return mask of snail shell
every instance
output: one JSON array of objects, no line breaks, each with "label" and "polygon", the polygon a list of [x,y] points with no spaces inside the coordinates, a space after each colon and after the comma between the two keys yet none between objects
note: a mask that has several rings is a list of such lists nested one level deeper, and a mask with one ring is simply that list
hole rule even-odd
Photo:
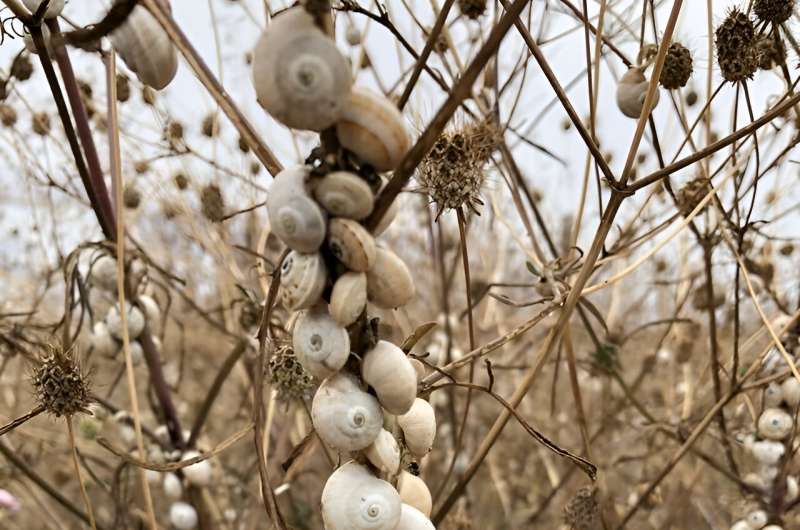
[{"label": "snail shell", "polygon": [[[618,83],[616,95],[617,104],[622,113],[626,116],[637,120],[641,114],[648,89],[649,83],[640,67],[631,67],[622,77]],[[660,95],[657,88],[653,103],[653,109],[658,105]]]},{"label": "snail shell", "polygon": [[303,367],[311,374],[319,379],[323,379],[337,372],[345,365],[350,353],[350,342],[348,332],[332,318],[324,304],[320,304],[302,313],[295,325],[292,336],[293,349]]},{"label": "snail shell", "polygon": [[406,444],[410,451],[416,456],[420,458],[428,454],[432,448],[436,433],[436,425],[435,414],[432,406],[426,401],[420,398],[416,398],[410,410],[406,413],[397,417],[398,424],[403,432]]},{"label": "snail shell", "polygon": [[327,217],[320,207],[306,192],[305,183],[309,173],[308,168],[302,166],[283,170],[275,178],[270,187],[266,203],[267,210],[271,227],[275,234],[290,248],[299,252],[314,252],[318,250],[325,238]]},{"label": "snail shell", "polygon": [[781,409],[777,408],[768,408],[763,411],[758,421],[758,432],[764,438],[772,440],[783,440],[791,433],[793,425],[792,417],[788,413]]},{"label": "snail shell", "polygon": [[111,34],[110,38],[114,47],[131,71],[135,72],[141,82],[155,89],[160,90],[166,87],[175,77],[178,65],[177,53],[169,37],[158,22],[144,6],[137,5],[130,14],[125,22]]},{"label": "snail shell", "polygon": [[390,432],[384,429],[382,429],[374,442],[364,450],[365,455],[372,464],[381,471],[388,474],[396,474],[400,465],[400,450],[398,442]]},{"label": "snail shell", "polygon": [[324,380],[316,392],[312,404],[312,422],[321,439],[327,444],[341,451],[354,451],[366,448],[376,440],[382,428],[383,416],[379,402],[372,396],[361,389],[353,376],[340,372]]},{"label": "snail shell", "polygon": [[334,320],[342,326],[346,327],[355,322],[364,310],[367,302],[367,283],[366,274],[357,272],[347,272],[340,276],[333,285],[330,302],[330,313]]},{"label": "snail shell", "polygon": [[756,460],[763,465],[776,465],[781,459],[785,452],[785,448],[783,444],[779,442],[770,440],[760,440],[752,443],[750,450]]},{"label": "snail shell", "polygon": [[161,312],[158,304],[153,297],[146,295],[142,295],[138,297],[139,306],[143,309],[147,322],[151,329],[155,330],[159,326],[161,319]]},{"label": "snail shell", "polygon": [[333,218],[329,224],[328,245],[334,256],[350,270],[358,272],[365,272],[371,268],[376,258],[376,246],[372,235],[360,224],[356,221],[342,218]]},{"label": "snail shell", "polygon": [[431,494],[426,484],[421,478],[406,471],[403,471],[398,478],[398,483],[397,488],[403,503],[408,505],[418,510],[426,517],[429,517],[432,509],[432,499]]},{"label": "snail shell", "polygon": [[[126,319],[128,330],[129,340],[133,341],[137,339],[143,331],[145,324],[145,319],[143,313],[135,306],[126,302],[127,312]],[[118,340],[122,341],[122,322],[119,305],[115,305],[110,308],[105,320],[106,324],[111,335]]]},{"label": "snail shell", "polygon": [[106,357],[113,357],[119,351],[119,344],[113,339],[105,322],[99,321],[94,324],[90,339],[90,346],[100,355]]},{"label": "snail shell", "polygon": [[166,473],[163,478],[163,488],[165,493],[169,498],[177,500],[181,498],[183,494],[183,489],[182,482],[176,473]]},{"label": "snail shell", "polygon": [[751,512],[746,516],[745,520],[748,524],[752,530],[759,530],[763,528],[766,524],[768,520],[768,517],[766,512],[762,510],[756,510]]},{"label": "snail shell", "polygon": [[800,383],[795,377],[791,376],[781,383],[781,392],[783,401],[792,409],[794,409],[800,405]]},{"label": "snail shell", "polygon": [[107,291],[115,292],[117,288],[117,264],[116,259],[106,254],[102,254],[91,266],[91,277],[92,283]]},{"label": "snail shell", "polygon": [[377,247],[375,261],[372,267],[367,274],[367,298],[377,306],[386,309],[391,309],[405,305],[415,297],[415,289],[413,280],[409,271],[405,264],[398,256],[388,249]]},{"label": "snail shell", "polygon": [[327,271],[322,257],[319,253],[304,254],[291,250],[282,263],[281,281],[282,294],[285,305],[292,311],[309,308],[318,302],[321,296],[327,281]]},{"label": "snail shell", "polygon": [[267,112],[283,124],[291,128],[321,131],[333,125],[341,115],[348,100],[351,86],[351,76],[348,62],[337,48],[335,42],[314,25],[313,17],[301,7],[295,7],[274,18],[256,45],[253,60],[253,77],[258,101]]},{"label": "snail shell", "polygon": [[746,520],[739,520],[735,522],[734,522],[730,529],[731,530],[753,530]]},{"label": "snail shell", "polygon": [[777,407],[782,403],[783,399],[783,392],[781,384],[775,382],[771,382],[767,387],[764,392],[764,407]]},{"label": "snail shell", "polygon": [[[203,487],[207,486],[210,484],[212,476],[212,470],[210,462],[206,459],[183,468],[182,471],[188,482],[194,486]],[[187,451],[182,455],[181,460],[186,460],[200,456],[202,455],[196,451]]]},{"label": "snail shell", "polygon": [[[44,18],[54,18],[59,16],[63,10],[65,4],[65,0],[51,0],[48,7],[45,11]],[[23,4],[33,13],[35,13],[44,0],[23,0]]]},{"label": "snail shell", "polygon": [[333,216],[357,220],[365,219],[372,211],[374,204],[374,197],[370,186],[364,179],[353,173],[344,171],[339,171],[328,174],[320,180],[314,191],[314,198]]},{"label": "snail shell", "polygon": [[341,145],[357,155],[360,160],[371,165],[378,171],[386,171],[394,169],[404,157],[410,146],[410,139],[402,116],[394,104],[384,96],[362,87],[354,87],[343,113],[336,125],[337,136]]},{"label": "snail shell", "polygon": [[402,350],[388,341],[381,340],[364,355],[361,370],[363,380],[374,389],[381,404],[388,412],[398,415],[404,414],[410,410],[416,398],[417,388],[417,373]]},{"label": "snail shell", "polygon": [[425,514],[408,504],[403,504],[401,507],[400,521],[394,530],[435,530],[435,527]]},{"label": "snail shell", "polygon": [[789,503],[793,502],[797,499],[800,494],[800,486],[796,477],[791,476],[787,476],[786,488],[786,492],[784,502]]},{"label": "snail shell", "polygon": [[171,505],[169,513],[170,521],[175,528],[179,530],[190,530],[195,528],[198,523],[198,515],[194,507],[187,503],[181,501],[177,501]]},{"label": "snail shell", "polygon": [[389,483],[375,477],[363,466],[352,461],[343,465],[330,476],[323,489],[321,498],[322,516],[326,530],[395,530],[400,520],[401,508],[400,496]]}]

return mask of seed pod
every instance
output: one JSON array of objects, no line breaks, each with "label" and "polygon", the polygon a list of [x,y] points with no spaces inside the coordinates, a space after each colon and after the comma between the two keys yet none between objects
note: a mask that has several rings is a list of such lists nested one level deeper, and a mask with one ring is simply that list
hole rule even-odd
[{"label": "seed pod", "polygon": [[397,473],[400,465],[400,449],[396,439],[389,431],[382,429],[374,442],[364,450],[365,455],[370,462],[377,468],[384,473],[391,474]]},{"label": "seed pod", "polygon": [[271,228],[276,235],[290,248],[299,252],[314,252],[318,250],[325,238],[327,217],[320,207],[306,192],[306,179],[309,174],[309,169],[303,166],[283,170],[275,178],[269,190],[266,205]]},{"label": "seed pod", "polygon": [[397,421],[404,434],[405,442],[412,454],[420,458],[428,454],[432,448],[436,433],[436,425],[435,414],[432,406],[425,400],[417,398],[409,411],[401,416],[398,416]]},{"label": "seed pod", "polygon": [[391,309],[405,305],[415,297],[415,289],[413,280],[409,271],[405,264],[398,256],[388,249],[377,247],[375,261],[372,267],[367,274],[367,291],[368,299],[380,308]]},{"label": "seed pod", "polygon": [[322,516],[326,530],[395,530],[400,520],[401,508],[400,496],[390,484],[373,476],[365,467],[352,461],[343,465],[330,476],[324,487],[321,498]]},{"label": "seed pod", "polygon": [[314,376],[321,380],[339,371],[346,363],[350,353],[350,342],[348,332],[332,318],[324,304],[320,304],[302,313],[295,325],[292,335],[292,342],[294,351],[303,367]]},{"label": "seed pod", "polygon": [[158,90],[165,88],[175,77],[178,65],[176,50],[170,38],[150,12],[143,5],[137,5],[130,14],[124,23],[111,34],[111,40],[114,47],[128,67],[134,72],[142,83]]},{"label": "seed pod", "polygon": [[363,380],[374,389],[381,404],[388,412],[398,415],[404,414],[410,410],[416,398],[417,388],[417,377],[416,372],[403,351],[398,347],[387,341],[381,340],[364,355],[361,371]]},{"label": "seed pod", "polygon": [[367,302],[367,282],[365,273],[353,272],[347,272],[338,278],[334,284],[331,295],[330,306],[330,311],[331,315],[337,323],[344,327],[348,326],[355,322],[364,310]]},{"label": "seed pod", "polygon": [[312,422],[321,439],[327,444],[341,451],[354,451],[364,449],[376,440],[382,428],[383,416],[379,403],[374,397],[360,389],[354,377],[341,372],[331,376],[323,381],[314,397],[312,404]]},{"label": "seed pod", "polygon": [[358,272],[366,272],[374,265],[376,257],[376,247],[372,235],[361,225],[357,222],[349,219],[335,218],[330,221],[328,232],[328,245],[333,255],[350,270]]},{"label": "seed pod", "polygon": [[425,517],[429,517],[432,509],[432,499],[431,494],[426,484],[421,478],[404,470],[399,476],[397,486],[402,502],[420,511]]},{"label": "seed pod", "polygon": [[286,257],[282,265],[281,282],[282,295],[285,305],[292,311],[309,308],[318,302],[327,283],[328,275],[324,262],[320,254],[302,254],[293,250]]}]

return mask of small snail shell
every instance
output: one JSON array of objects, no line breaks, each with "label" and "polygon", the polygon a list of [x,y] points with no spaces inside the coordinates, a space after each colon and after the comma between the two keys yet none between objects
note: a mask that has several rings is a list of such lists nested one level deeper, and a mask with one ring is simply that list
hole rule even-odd
[{"label": "small snail shell", "polygon": [[758,421],[758,432],[763,437],[772,440],[783,440],[792,432],[793,422],[791,416],[783,410],[778,408],[768,408],[763,411]]},{"label": "small snail shell", "polygon": [[391,204],[388,209],[384,214],[376,227],[373,231],[374,236],[377,237],[384,233],[394,221],[400,209],[399,202],[399,198],[396,198]]},{"label": "small snail shell", "polygon": [[766,512],[762,510],[756,510],[751,512],[746,516],[745,520],[752,530],[759,530],[763,528],[766,524],[768,520],[768,517]]},{"label": "small snail shell", "polygon": [[386,171],[394,169],[404,157],[410,146],[410,140],[403,117],[394,104],[384,96],[362,87],[354,87],[342,115],[336,125],[337,136],[342,146],[356,154],[360,160],[371,165],[378,171]]},{"label": "small snail shell", "polygon": [[410,410],[416,398],[417,388],[417,376],[416,372],[403,351],[395,345],[387,341],[381,340],[363,356],[361,371],[363,380],[374,389],[380,403],[388,412],[398,415],[404,414]]},{"label": "small snail shell", "polygon": [[350,270],[358,272],[365,272],[371,268],[375,261],[376,255],[376,247],[372,235],[360,224],[356,221],[343,218],[334,218],[329,222],[328,245],[333,255]]},{"label": "small snail shell", "polygon": [[414,507],[404,503],[401,508],[400,522],[398,524],[395,528],[395,530],[435,530],[435,527],[425,514],[424,514]]},{"label": "small snail shell", "polygon": [[777,466],[773,466],[767,465],[758,468],[758,473],[766,482],[771,484],[776,478],[781,469]]},{"label": "small snail shell", "polygon": [[791,409],[794,409],[800,405],[800,383],[794,376],[790,376],[781,384],[782,398]]},{"label": "small snail shell", "polygon": [[351,24],[347,27],[345,35],[347,43],[352,46],[356,46],[361,43],[362,35],[359,29]]},{"label": "small snail shell", "polygon": [[365,455],[372,464],[381,471],[388,474],[396,474],[400,465],[400,449],[396,439],[389,431],[382,429],[373,443],[364,450]]},{"label": "small snail shell", "polygon": [[165,473],[163,480],[163,488],[166,495],[172,499],[180,499],[183,493],[182,482],[176,473]]},{"label": "small snail shell", "polygon": [[[618,83],[616,95],[617,104],[622,113],[626,116],[635,119],[640,117],[648,89],[649,83],[640,67],[631,67],[622,77]],[[658,105],[660,94],[657,88],[655,94],[653,105],[653,109]]]},{"label": "small snail shell", "polygon": [[351,86],[350,69],[346,59],[337,48],[335,42],[314,25],[313,17],[301,7],[295,7],[274,18],[256,45],[253,58],[253,78],[258,100],[262,107],[277,120],[291,128],[321,131],[332,126],[341,115],[348,100]]},{"label": "small snail shell", "polygon": [[169,511],[170,521],[175,528],[179,530],[190,530],[195,528],[198,523],[198,515],[194,507],[187,503],[179,501],[172,504]]},{"label": "small snail shell", "polygon": [[356,321],[363,311],[366,306],[367,300],[367,282],[365,273],[353,272],[347,272],[340,276],[334,284],[331,295],[330,306],[330,312],[332,317],[342,326],[346,327]]},{"label": "small snail shell", "polygon": [[402,502],[420,511],[425,517],[429,517],[432,509],[432,499],[431,494],[426,484],[421,478],[406,471],[403,471],[398,478],[397,488],[401,498]]},{"label": "small snail shell", "polygon": [[774,465],[778,463],[784,455],[785,449],[784,445],[782,443],[770,440],[760,440],[753,443],[750,450],[756,460],[763,465]]},{"label": "small snail shell", "polygon": [[436,425],[435,414],[432,406],[425,400],[417,398],[408,412],[402,415],[398,416],[397,421],[403,432],[406,444],[409,449],[415,456],[420,457],[426,456],[432,448],[436,433]]},{"label": "small snail shell", "polygon": [[405,305],[415,297],[415,289],[413,280],[409,271],[405,264],[398,256],[388,249],[377,247],[376,252],[375,262],[367,274],[367,298],[377,306],[386,309],[391,309]]},{"label": "small snail shell", "polygon": [[777,407],[782,403],[783,399],[783,392],[781,384],[775,382],[771,382],[767,387],[764,392],[764,396],[763,401],[765,407]]},{"label": "small snail shell", "polygon": [[761,530],[783,530],[783,528],[781,526],[777,525],[768,525],[762,528],[764,529]]},{"label": "small snail shell", "polygon": [[350,342],[348,332],[332,318],[325,305],[321,304],[302,313],[295,324],[292,336],[293,349],[303,367],[314,376],[321,380],[337,372],[345,365],[350,353]]},{"label": "small snail shell", "polygon": [[275,178],[269,189],[266,205],[271,227],[274,233],[290,248],[299,252],[314,252],[318,250],[325,238],[327,217],[320,207],[306,192],[305,183],[309,173],[308,168],[301,166],[282,170]]},{"label": "small snail shell", "polygon": [[[212,476],[212,470],[210,462],[206,459],[183,468],[182,471],[188,482],[194,486],[203,487],[207,486],[210,484]],[[182,455],[181,460],[186,460],[200,456],[202,455],[196,451],[187,451]]]},{"label": "small snail shell", "polygon": [[791,476],[787,476],[786,489],[784,500],[784,502],[789,503],[793,502],[797,499],[800,494],[800,487],[797,478]]},{"label": "small snail shell", "polygon": [[[51,0],[48,7],[45,11],[44,18],[54,18],[59,16],[63,10],[65,4],[65,0]],[[33,13],[35,13],[44,0],[23,0],[23,4]]]},{"label": "small snail shell", "polygon": [[744,520],[741,520],[734,522],[730,529],[731,530],[752,530],[752,529],[748,523]]},{"label": "small snail shell", "polygon": [[149,484],[154,486],[159,484],[162,480],[162,473],[149,469],[144,470],[145,479]]},{"label": "small snail shell", "polygon": [[312,422],[315,429],[325,443],[341,451],[354,451],[366,448],[376,440],[382,427],[383,415],[378,400],[362,390],[352,376],[340,372],[324,380],[316,392],[312,404]]},{"label": "small snail shell", "polygon": [[94,262],[91,268],[91,279],[93,284],[107,291],[116,292],[117,288],[117,260],[109,255],[103,254]]},{"label": "small snail shell", "polygon": [[336,171],[328,174],[321,179],[314,190],[314,196],[321,206],[333,216],[357,220],[361,220],[367,217],[372,211],[374,204],[374,197],[370,186],[364,179],[353,173],[344,171]]},{"label": "small snail shell", "polygon": [[[127,302],[126,303],[127,310],[126,319],[129,337],[130,342],[136,340],[143,331],[145,324],[144,314],[135,306]],[[122,340],[122,322],[119,305],[115,305],[110,308],[105,320],[106,324],[111,335],[118,340]]]},{"label": "small snail shell", "polygon": [[91,347],[100,355],[106,357],[112,357],[119,351],[119,344],[113,339],[105,322],[99,321],[94,324],[90,340]]},{"label": "small snail shell", "polygon": [[178,68],[177,53],[169,37],[159,23],[145,7],[138,4],[130,14],[125,22],[111,34],[111,40],[114,47],[128,67],[134,72],[142,83],[158,90],[165,88],[174,78]]},{"label": "small snail shell", "polygon": [[302,254],[293,250],[285,258],[282,265],[281,284],[283,300],[288,308],[293,311],[311,307],[320,299],[328,277],[324,262],[320,254]]},{"label": "small snail shell", "polygon": [[764,492],[767,488],[767,484],[765,480],[756,473],[749,473],[743,477],[743,482],[749,486],[759,491]]},{"label": "small snail shell", "polygon": [[150,296],[142,295],[138,297],[139,306],[143,309],[147,322],[151,329],[155,329],[160,323],[161,311],[155,299]]},{"label": "small snail shell", "polygon": [[130,351],[131,361],[133,366],[139,366],[144,359],[144,351],[142,345],[138,341],[130,342]]},{"label": "small snail shell", "polygon": [[400,520],[401,506],[400,496],[389,483],[375,477],[363,466],[352,461],[343,465],[330,476],[323,489],[321,498],[322,516],[326,530],[395,530]]}]

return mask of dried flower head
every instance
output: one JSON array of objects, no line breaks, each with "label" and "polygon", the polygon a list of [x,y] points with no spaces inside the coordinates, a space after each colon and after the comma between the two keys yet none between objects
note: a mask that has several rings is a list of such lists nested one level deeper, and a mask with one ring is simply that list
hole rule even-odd
[{"label": "dried flower head", "polygon": [[225,213],[225,205],[221,190],[217,185],[209,184],[202,189],[201,194],[201,210],[204,217],[213,222],[217,223],[223,220]]},{"label": "dried flower head", "polygon": [[250,147],[245,138],[244,138],[240,136],[238,140],[238,147],[241,152],[245,154],[249,153],[250,151]]},{"label": "dried flower head", "polygon": [[174,175],[173,179],[177,188],[181,190],[187,189],[189,183],[188,178],[184,173],[178,173]]},{"label": "dried flower head", "polygon": [[71,353],[54,346],[50,346],[40,365],[34,371],[31,378],[36,391],[36,396],[39,403],[46,411],[58,417],[63,416],[70,416],[78,412],[84,411],[90,402],[90,390],[87,376],[82,372]]},{"label": "dried flower head", "polygon": [[686,104],[690,107],[694,106],[697,103],[698,99],[698,95],[696,91],[694,90],[690,90],[686,95]]},{"label": "dried flower head", "polygon": [[785,64],[786,60],[786,51],[781,41],[770,35],[763,35],[756,40],[756,52],[759,68],[766,70],[770,70],[777,66]]},{"label": "dried flower head", "polygon": [[676,197],[679,210],[682,215],[687,216],[695,209],[705,196],[711,189],[707,179],[703,177],[698,177],[686,183],[678,192]]},{"label": "dried flower head", "polygon": [[290,346],[286,345],[277,349],[273,354],[269,362],[269,371],[271,384],[276,388],[278,400],[286,401],[307,398],[314,386],[313,378],[301,365]]},{"label": "dried flower head", "polygon": [[37,135],[44,136],[48,135],[50,131],[51,126],[50,119],[49,115],[45,112],[38,112],[33,114],[32,123],[32,129]]},{"label": "dried flower head", "polygon": [[129,185],[124,188],[123,193],[123,203],[126,208],[133,209],[137,209],[141,202],[141,193],[134,185]]},{"label": "dried flower head", "polygon": [[150,168],[150,162],[147,160],[139,160],[134,163],[134,169],[137,174],[143,174],[148,172]]},{"label": "dried flower head", "polygon": [[183,140],[184,134],[184,128],[182,123],[176,120],[173,120],[168,124],[166,132],[167,139],[173,144],[179,142]]},{"label": "dried flower head", "polygon": [[202,132],[204,136],[211,138],[215,137],[219,131],[219,123],[216,114],[212,113],[205,117],[202,123]]},{"label": "dried flower head", "polygon": [[14,60],[11,66],[11,70],[10,72],[11,76],[21,81],[26,81],[32,76],[33,70],[33,65],[28,55],[18,55]]},{"label": "dried flower head", "polygon": [[751,78],[758,66],[755,45],[755,30],[753,22],[749,17],[737,8],[734,8],[715,32],[718,62],[723,76],[727,81],[736,82]]},{"label": "dried flower head", "polygon": [[120,102],[125,102],[129,100],[131,95],[131,91],[129,79],[125,76],[119,73],[116,78],[116,82],[117,100]]},{"label": "dried flower head", "polygon": [[689,49],[677,42],[672,42],[669,47],[666,55],[665,62],[659,80],[660,84],[667,89],[677,89],[685,86],[693,72],[692,57]]},{"label": "dried flower head", "polygon": [[151,87],[145,85],[142,90],[142,99],[145,104],[150,105],[154,105],[156,97],[156,91]]},{"label": "dried flower head", "polygon": [[586,487],[580,488],[564,508],[564,520],[566,525],[572,530],[595,530],[602,527],[600,517],[600,507],[596,497],[597,489],[587,485]]},{"label": "dried flower head", "polygon": [[471,19],[475,20],[485,13],[487,4],[486,0],[458,0],[458,3],[461,13]]},{"label": "dried flower head", "polygon": [[792,0],[755,0],[753,7],[753,12],[760,21],[771,22],[775,24],[779,24],[785,22],[792,15],[795,2]]},{"label": "dried flower head", "polygon": [[15,109],[11,106],[7,104],[0,104],[0,121],[5,127],[10,127],[16,124],[17,120],[17,113]]}]

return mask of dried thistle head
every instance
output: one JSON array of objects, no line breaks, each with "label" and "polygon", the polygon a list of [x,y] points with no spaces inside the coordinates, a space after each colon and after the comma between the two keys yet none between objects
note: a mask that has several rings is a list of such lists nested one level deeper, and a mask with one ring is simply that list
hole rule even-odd
[{"label": "dried thistle head", "polygon": [[776,24],[782,23],[789,19],[793,12],[795,2],[792,0],[756,0],[753,4],[753,12],[760,21],[769,22]]},{"label": "dried thistle head", "polygon": [[156,94],[155,90],[149,86],[145,85],[142,90],[142,99],[144,103],[151,106],[155,104]]},{"label": "dried thistle head", "polygon": [[563,510],[565,524],[572,530],[596,530],[602,527],[600,516],[600,507],[596,497],[597,491],[596,487],[587,486],[580,488],[565,506]]},{"label": "dried thistle head", "polygon": [[269,362],[269,372],[271,384],[276,388],[278,400],[286,401],[297,399],[303,399],[309,395],[314,386],[313,378],[302,366],[290,346],[285,345],[278,348],[273,354]]},{"label": "dried thistle head", "polygon": [[183,173],[178,173],[174,175],[173,179],[176,186],[179,190],[184,190],[188,188],[189,181],[187,176]]},{"label": "dried thistle head", "polygon": [[219,131],[219,125],[218,120],[216,114],[212,113],[205,117],[202,123],[202,132],[204,136],[211,138],[215,137]]},{"label": "dried thistle head", "polygon": [[475,20],[485,13],[487,5],[486,0],[458,0],[458,3],[461,13],[471,19]]},{"label": "dried thistle head", "polygon": [[757,39],[755,47],[759,68],[765,70],[769,70],[786,62],[786,51],[782,43],[777,39],[769,35],[763,35]]},{"label": "dried thistle head", "polygon": [[11,106],[7,104],[0,104],[0,121],[5,127],[10,127],[16,124],[17,120],[17,113],[15,109]]},{"label": "dried thistle head", "polygon": [[130,99],[131,93],[130,82],[126,75],[118,74],[116,78],[116,84],[117,100],[120,102],[126,102]]},{"label": "dried thistle head", "polygon": [[49,115],[45,112],[37,112],[33,114],[32,123],[32,129],[37,135],[44,136],[48,135],[50,131],[51,127],[50,119]]},{"label": "dried thistle head", "polygon": [[126,208],[133,209],[137,209],[141,202],[141,194],[138,189],[134,185],[129,185],[124,188],[123,193],[123,203]]},{"label": "dried thistle head", "polygon": [[36,397],[40,405],[48,412],[58,417],[63,416],[70,416],[78,412],[84,411],[90,403],[90,386],[87,375],[82,372],[72,353],[51,345],[42,360],[42,364],[35,369],[30,379],[36,390]]},{"label": "dried thistle head", "polygon": [[214,184],[210,184],[201,189],[201,210],[204,217],[213,222],[217,223],[223,220],[225,213],[225,207],[223,195],[219,187]]},{"label": "dried thistle head", "polygon": [[183,125],[180,121],[174,120],[167,125],[166,136],[170,143],[174,144],[179,142],[183,140],[184,136],[184,129]]},{"label": "dried thistle head", "polygon": [[11,66],[11,70],[10,72],[11,76],[21,81],[26,81],[32,76],[33,70],[33,65],[30,59],[27,55],[18,55],[14,60]]},{"label": "dried thistle head", "polygon": [[753,22],[747,15],[737,8],[733,8],[721,25],[716,28],[715,38],[718,62],[724,78],[731,82],[738,82],[751,78],[758,66],[755,44],[755,28]]},{"label": "dried thistle head", "polygon": [[667,52],[664,65],[659,80],[660,84],[667,89],[677,89],[685,86],[689,79],[693,71],[692,57],[689,49],[676,41],[670,44]]},{"label": "dried thistle head", "polygon": [[678,207],[680,212],[683,216],[687,216],[695,209],[705,196],[711,189],[707,179],[703,177],[697,177],[684,185],[678,192],[676,198]]}]

